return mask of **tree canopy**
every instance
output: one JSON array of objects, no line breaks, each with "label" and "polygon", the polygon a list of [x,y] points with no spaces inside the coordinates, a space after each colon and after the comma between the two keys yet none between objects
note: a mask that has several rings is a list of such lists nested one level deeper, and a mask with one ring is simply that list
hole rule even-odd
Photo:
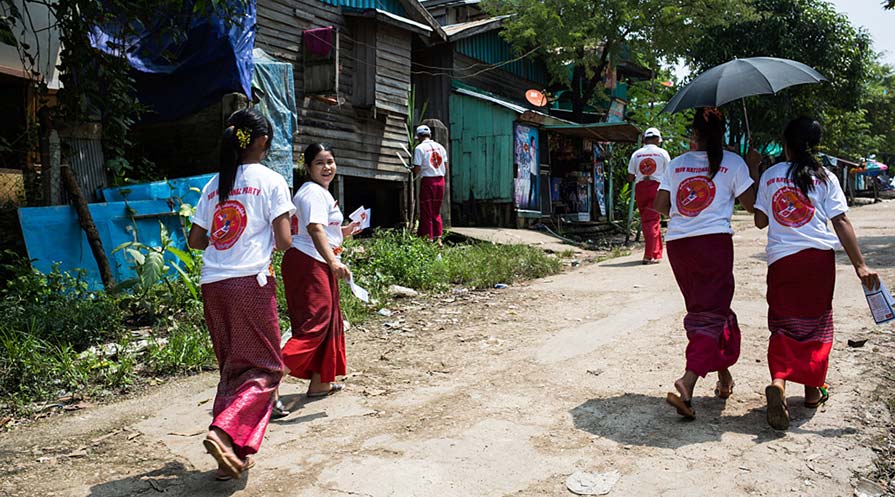
[{"label": "tree canopy", "polygon": [[[845,15],[837,13],[830,3],[810,0],[749,0],[755,16],[749,19],[735,19],[730,23],[709,28],[691,43],[686,56],[696,74],[731,59],[758,56],[771,56],[797,60],[815,68],[829,79],[828,83],[790,88],[775,95],[756,96],[746,99],[754,144],[761,145],[780,140],[782,129],[789,119],[804,114],[819,118],[828,130],[825,142],[831,152],[851,157],[861,156],[874,146],[873,138],[862,106],[868,97],[868,87],[877,55],[872,51],[871,38],[865,30],[854,28]],[[725,109],[730,119],[732,141],[739,141],[745,130],[741,102],[737,101],[727,105]]]},{"label": "tree canopy", "polygon": [[512,14],[505,22],[502,36],[521,52],[539,47],[540,54],[547,63],[554,82],[571,90],[574,114],[580,118],[585,106],[599,99],[607,69],[631,53],[634,60],[652,69],[657,69],[660,60],[674,60],[686,53],[687,45],[702,31],[726,23],[728,19],[749,16],[743,0],[486,0],[486,9],[495,14]]}]

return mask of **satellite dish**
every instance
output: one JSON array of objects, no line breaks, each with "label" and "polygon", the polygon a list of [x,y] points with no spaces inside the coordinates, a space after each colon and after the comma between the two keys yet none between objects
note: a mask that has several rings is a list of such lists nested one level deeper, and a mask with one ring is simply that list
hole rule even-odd
[{"label": "satellite dish", "polygon": [[525,96],[526,100],[531,104],[537,107],[543,107],[547,105],[547,99],[543,92],[535,89],[530,89],[526,91]]}]

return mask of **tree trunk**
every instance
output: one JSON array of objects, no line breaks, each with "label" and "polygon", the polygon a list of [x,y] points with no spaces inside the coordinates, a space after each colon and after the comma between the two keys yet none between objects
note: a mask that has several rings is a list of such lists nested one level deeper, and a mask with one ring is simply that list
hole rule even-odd
[{"label": "tree trunk", "polygon": [[60,169],[62,178],[78,214],[79,223],[86,235],[101,276],[104,287],[107,291],[112,289],[115,284],[110,264],[103,249],[101,239],[91,215],[79,184],[69,166],[63,165]]}]

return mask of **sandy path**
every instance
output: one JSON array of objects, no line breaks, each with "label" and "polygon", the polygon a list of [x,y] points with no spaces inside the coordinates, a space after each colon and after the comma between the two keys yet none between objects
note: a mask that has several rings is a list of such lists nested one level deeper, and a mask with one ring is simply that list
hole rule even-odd
[{"label": "sandy path", "polygon": [[[858,282],[843,253],[839,255],[835,307],[837,337],[829,379],[833,397],[827,406],[814,413],[800,407],[801,389],[792,388],[793,428],[783,435],[766,426],[762,391],[768,375],[764,359],[766,340],[764,233],[748,227],[743,216],[735,240],[737,289],[734,304],[743,332],[743,356],[732,370],[738,385],[727,404],[713,397],[714,376],[698,383],[695,402],[699,420],[683,423],[662,400],[683,366],[683,302],[667,264],[645,267],[638,264],[639,254],[590,266],[517,288],[439,298],[434,309],[421,300],[388,319],[393,328],[377,323],[350,332],[348,389],[341,395],[306,403],[303,382],[289,381],[282,391],[297,410],[288,418],[271,426],[256,469],[238,483],[211,482],[212,459],[203,454],[200,442],[214,390],[213,374],[172,382],[142,397],[21,428],[0,438],[0,462],[13,471],[0,479],[0,495],[116,496],[133,495],[312,495],[429,496],[569,495],[564,479],[576,470],[621,472],[611,496],[817,495],[851,496],[855,474],[870,471],[874,454],[870,447],[889,421],[885,407],[874,396],[884,359],[892,355],[891,325],[885,335],[874,332]],[[885,203],[853,210],[852,216],[871,264],[895,287],[895,204]],[[849,349],[845,339],[870,336],[865,348]]]}]

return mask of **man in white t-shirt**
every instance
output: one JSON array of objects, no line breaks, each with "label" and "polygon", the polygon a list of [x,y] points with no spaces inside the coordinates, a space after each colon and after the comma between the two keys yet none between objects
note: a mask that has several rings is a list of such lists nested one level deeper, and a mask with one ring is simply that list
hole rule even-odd
[{"label": "man in white t-shirt", "polygon": [[628,182],[636,182],[634,190],[635,198],[641,218],[641,224],[645,242],[645,250],[643,258],[643,264],[657,263],[661,260],[663,251],[660,224],[661,216],[653,207],[660,180],[664,175],[670,160],[668,152],[658,146],[662,140],[660,132],[657,128],[648,128],[644,134],[644,146],[633,153],[629,162],[628,173]]},{"label": "man in white t-shirt", "polygon": [[440,212],[445,190],[445,176],[448,165],[447,152],[442,145],[431,139],[431,129],[424,124],[416,128],[416,134],[419,144],[414,150],[413,165],[413,173],[422,176],[419,195],[420,219],[418,234],[430,240],[436,240],[440,246],[443,230]]}]

